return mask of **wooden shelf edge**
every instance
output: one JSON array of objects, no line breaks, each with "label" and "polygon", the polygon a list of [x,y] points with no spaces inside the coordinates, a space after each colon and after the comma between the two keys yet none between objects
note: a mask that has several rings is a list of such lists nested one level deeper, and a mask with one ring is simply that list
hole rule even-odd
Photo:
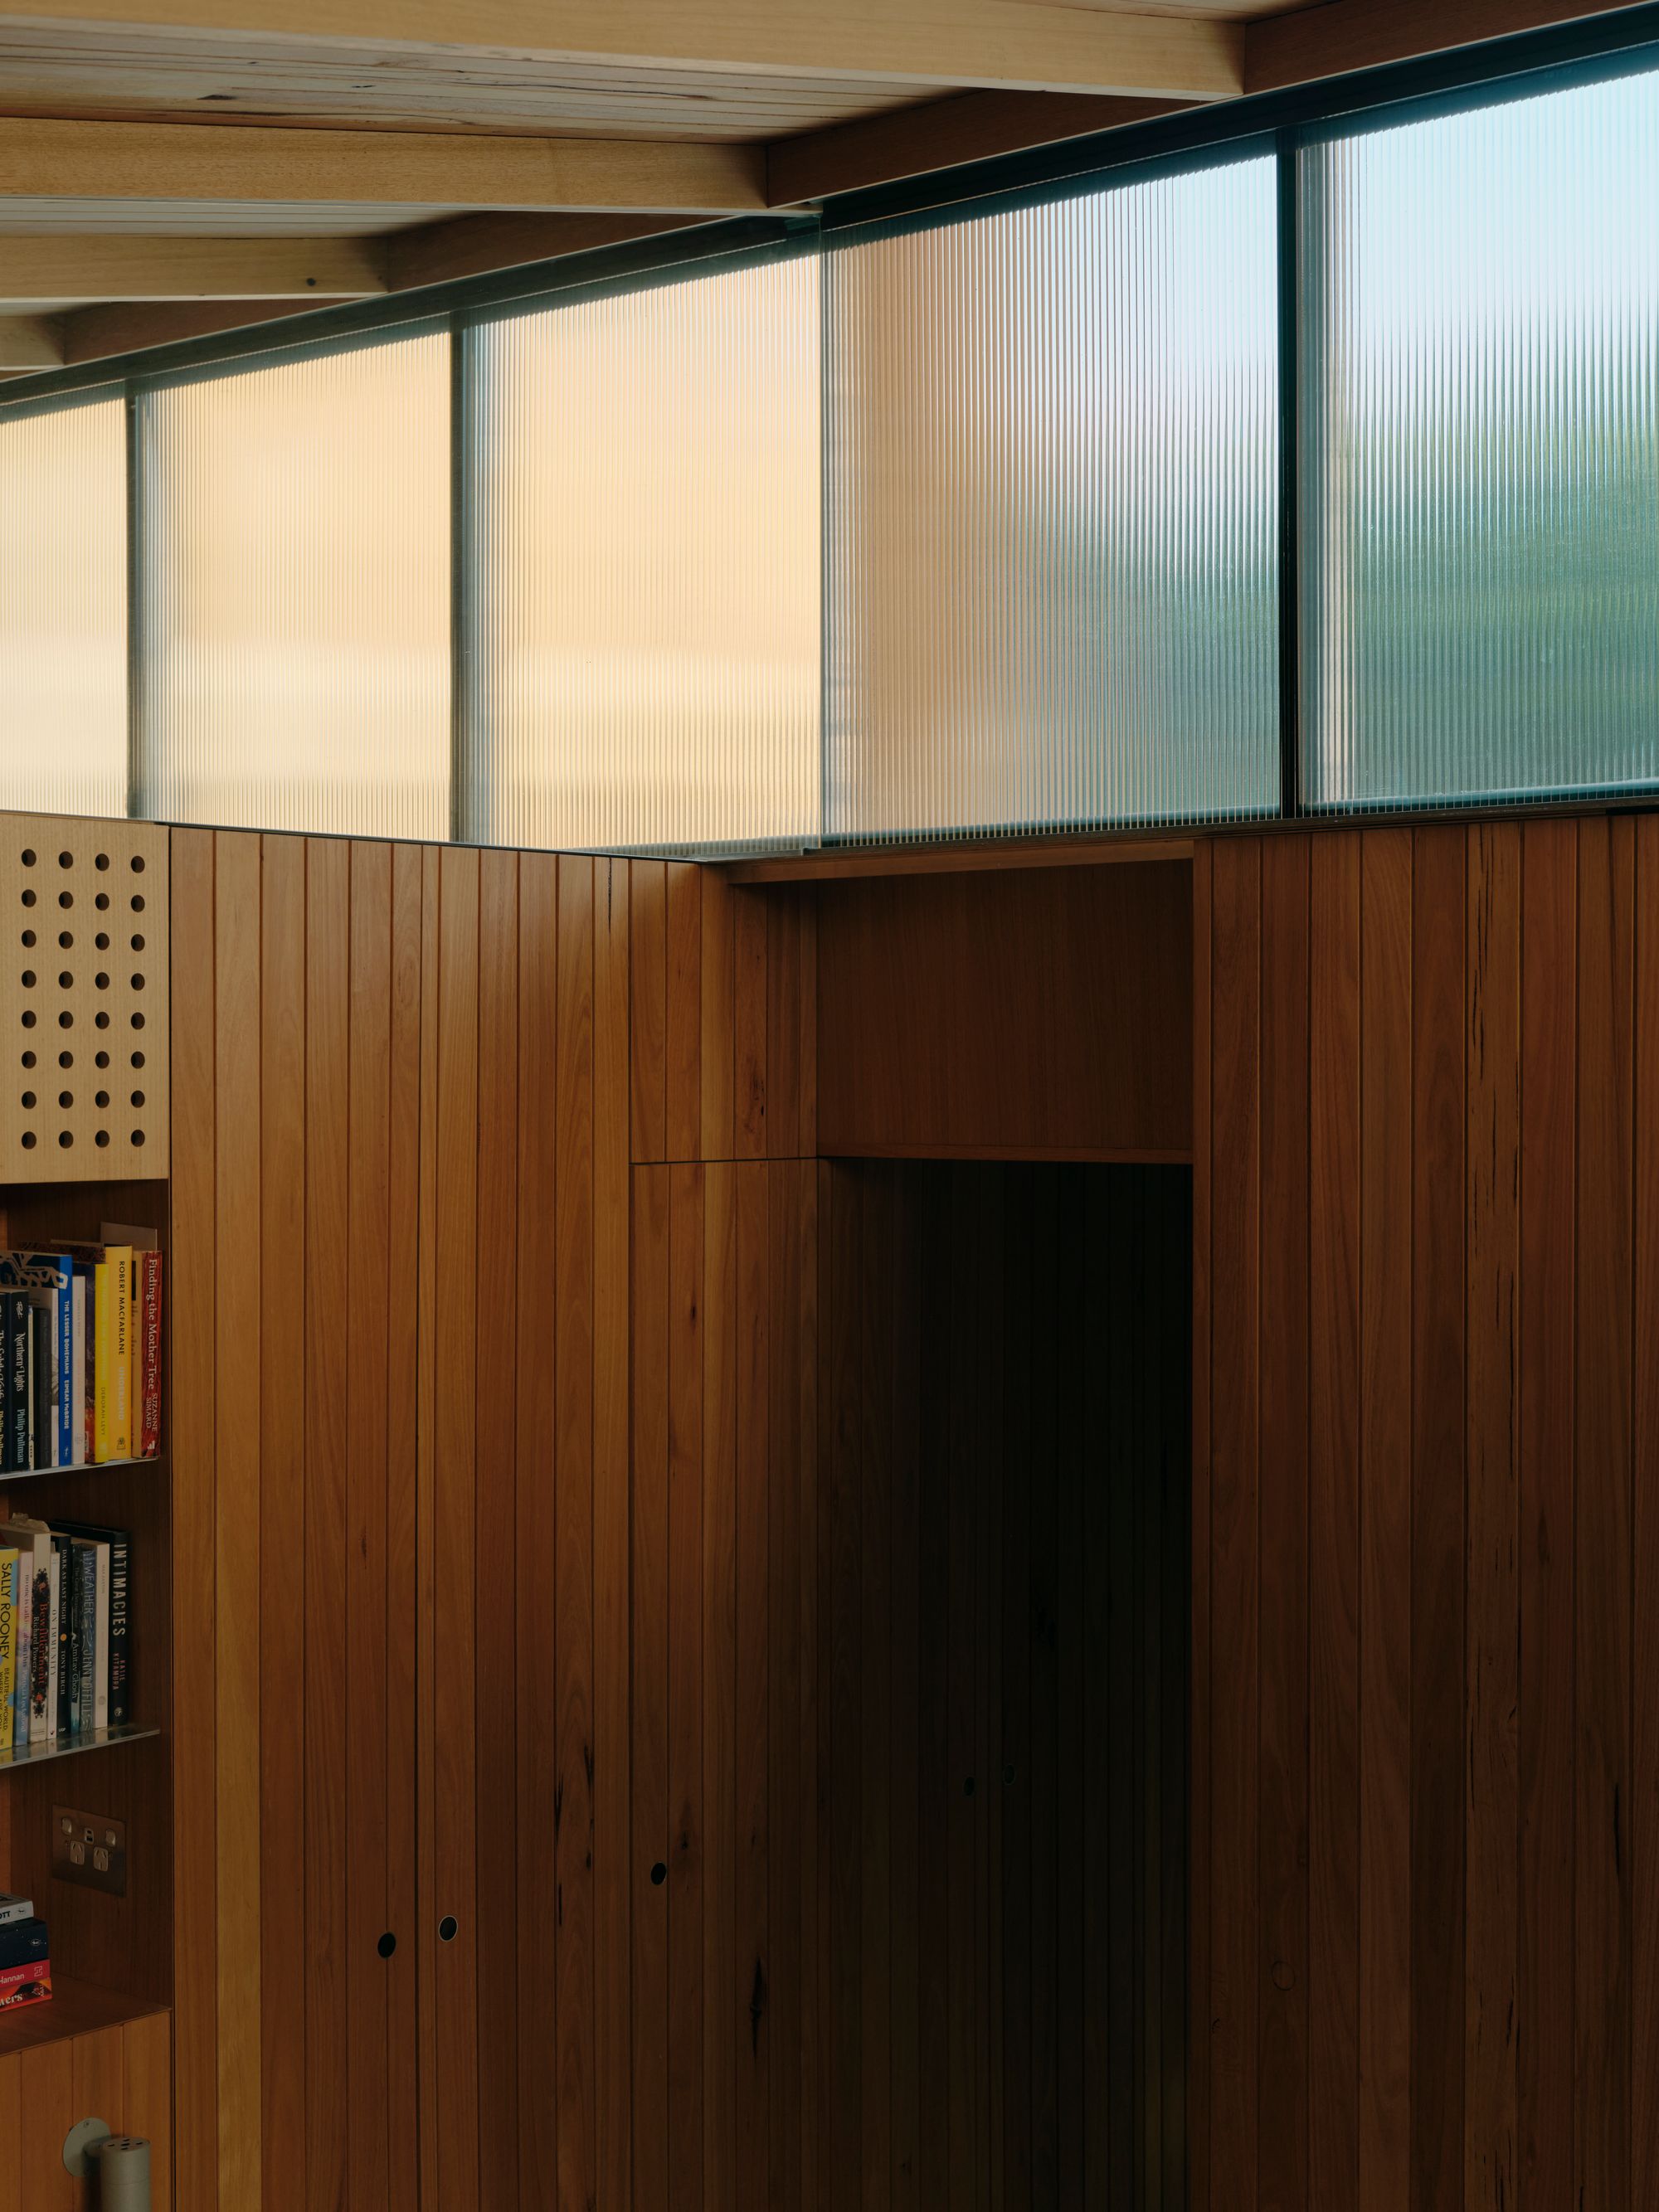
[{"label": "wooden shelf edge", "polygon": [[885,877],[1121,865],[1152,865],[1192,860],[1195,842],[1191,836],[1152,836],[1127,832],[1042,838],[824,848],[709,863],[733,884],[759,884]]},{"label": "wooden shelf edge", "polygon": [[27,1469],[0,1470],[0,1492],[20,1483],[39,1481],[54,1477],[111,1474],[125,1470],[160,1467],[166,1455],[159,1453],[105,1462],[88,1462],[72,1465]]},{"label": "wooden shelf edge", "polygon": [[130,1723],[100,1729],[84,1730],[42,1743],[0,1748],[0,1775],[53,1760],[73,1757],[160,1736],[162,1732],[160,1727]]},{"label": "wooden shelf edge", "polygon": [[49,2000],[0,2011],[0,2058],[167,2013],[170,2008],[163,2003],[112,1991],[70,1977],[54,1975],[53,1994]]}]

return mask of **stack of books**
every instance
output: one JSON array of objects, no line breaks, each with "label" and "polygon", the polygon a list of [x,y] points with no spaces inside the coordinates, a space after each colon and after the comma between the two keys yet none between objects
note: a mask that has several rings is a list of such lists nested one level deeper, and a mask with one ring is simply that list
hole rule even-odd
[{"label": "stack of books", "polygon": [[125,1723],[131,1715],[131,1546],[127,1531],[93,1524],[15,1516],[0,1523],[0,1747],[49,1747],[61,1738]]},{"label": "stack of books", "polygon": [[46,1923],[35,1917],[31,1899],[0,1893],[0,2010],[49,1999],[52,1995],[52,1978]]},{"label": "stack of books", "polygon": [[110,1237],[100,1244],[64,1243],[46,1250],[0,1250],[0,1473],[44,1471],[151,1455],[159,1450],[161,1433],[162,1256],[159,1249]]}]

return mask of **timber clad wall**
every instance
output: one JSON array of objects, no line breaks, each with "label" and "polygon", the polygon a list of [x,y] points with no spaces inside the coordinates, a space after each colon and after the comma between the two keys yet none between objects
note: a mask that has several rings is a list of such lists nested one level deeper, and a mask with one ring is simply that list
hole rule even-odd
[{"label": "timber clad wall", "polygon": [[1659,2189],[1659,1641],[1651,1598],[1659,1555],[1659,821],[1613,818],[1217,840],[1196,858],[1198,1128],[1194,1542],[1194,2021],[1195,2207],[1238,2207],[1648,2208]]},{"label": "timber clad wall", "polygon": [[[700,2158],[710,2204],[776,2203],[802,2169],[803,2087],[769,2051],[798,2040],[789,1930],[810,1831],[789,1685],[799,1665],[799,1599],[789,1563],[792,1498],[771,1498],[774,1468],[811,1482],[763,1351],[789,1373],[791,1311],[811,1330],[811,1170],[765,1164],[812,1141],[813,969],[810,898],[735,891],[709,871],[579,858],[181,830],[173,833],[176,2085],[180,2212],[386,2208],[422,2199],[443,2209],[692,2202]],[[673,1219],[672,1287],[708,1351],[707,1381],[689,1380],[682,1307],[670,1300],[671,1386],[675,1483],[647,1450],[630,1495],[629,1421],[651,1422],[653,1370],[629,1364],[631,1246],[649,1299],[653,1225]],[[703,1531],[702,1674],[653,1644],[661,1621],[633,1602],[666,1568],[655,1515],[664,1498]],[[701,1745],[703,1833],[653,1795],[665,1740],[678,1789],[687,1745]],[[643,2101],[672,2022],[676,2115],[703,2085],[700,2136]],[[707,1224],[701,1297],[684,1224]],[[701,1389],[707,1433],[688,1442],[684,1410]],[[701,1893],[705,1952],[685,1933]]]}]

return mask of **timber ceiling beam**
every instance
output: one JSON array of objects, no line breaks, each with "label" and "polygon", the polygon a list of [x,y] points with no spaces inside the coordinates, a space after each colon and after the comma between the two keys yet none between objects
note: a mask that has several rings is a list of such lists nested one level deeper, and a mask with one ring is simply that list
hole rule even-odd
[{"label": "timber ceiling beam", "polygon": [[30,0],[26,18],[32,26],[58,24],[81,33],[108,26],[292,41],[295,51],[365,49],[365,62],[471,52],[509,63],[513,58],[899,79],[908,82],[1209,99],[1235,95],[1242,86],[1243,36],[1238,26],[1177,15],[1128,13],[1057,0]]},{"label": "timber ceiling beam", "polygon": [[1329,0],[1329,3],[1257,21],[1248,27],[1245,51],[1245,90],[1253,93],[1286,88],[1597,15],[1625,12],[1602,0]]},{"label": "timber ceiling beam", "polygon": [[387,289],[384,240],[375,239],[289,237],[227,238],[121,234],[0,235],[0,302],[248,300],[315,302],[322,298],[375,295]]},{"label": "timber ceiling beam", "polygon": [[0,118],[0,198],[56,198],[500,209],[748,212],[764,207],[763,149],[743,145],[387,131]]},{"label": "timber ceiling beam", "polygon": [[[334,300],[276,301],[266,299],[181,302],[119,302],[87,306],[50,319],[58,349],[53,362],[74,366],[162,345],[202,338],[349,301]],[[25,319],[0,317],[0,324]]]},{"label": "timber ceiling beam", "polygon": [[0,373],[9,374],[60,367],[64,360],[61,319],[49,314],[0,313]]},{"label": "timber ceiling beam", "polygon": [[866,118],[773,143],[769,150],[768,191],[774,207],[786,207],[1117,127],[1176,112],[1188,103],[1066,94],[974,92]]}]

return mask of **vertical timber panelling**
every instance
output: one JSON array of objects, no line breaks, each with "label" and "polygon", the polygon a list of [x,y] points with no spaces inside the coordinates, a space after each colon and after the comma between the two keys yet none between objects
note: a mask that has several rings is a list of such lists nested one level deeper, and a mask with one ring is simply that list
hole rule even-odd
[{"label": "vertical timber panelling", "polygon": [[[173,1338],[176,2030],[176,2184],[180,2210],[325,2204],[376,2212],[415,2186],[414,1358],[421,926],[418,855],[379,845],[191,830],[178,833],[174,877]],[[401,1937],[392,1960],[378,1952],[386,1929]]]},{"label": "vertical timber panelling", "polygon": [[[1413,2212],[1623,2212],[1650,2200],[1659,2153],[1647,2087],[1656,2037],[1656,1638],[1644,1570],[1655,1561],[1652,1326],[1659,1281],[1659,1148],[1651,1134],[1659,1047],[1656,848],[1647,824],[1616,819],[1315,833],[1310,852],[1307,1060],[1277,953],[1302,892],[1297,837],[1220,841],[1196,863],[1197,1054],[1194,1877],[1194,2203],[1212,2207],[1413,2207]],[[1305,2116],[1291,2117],[1297,1962],[1285,1946],[1305,1925],[1309,2089]],[[1307,1543],[1288,1512],[1305,1370]],[[1306,1621],[1307,1734],[1282,1722]],[[1306,1860],[1286,1852],[1286,1808],[1307,1803]],[[1294,1278],[1304,1222],[1309,1292],[1304,1318]],[[1305,2126],[1305,2154],[1272,2128]]]}]

